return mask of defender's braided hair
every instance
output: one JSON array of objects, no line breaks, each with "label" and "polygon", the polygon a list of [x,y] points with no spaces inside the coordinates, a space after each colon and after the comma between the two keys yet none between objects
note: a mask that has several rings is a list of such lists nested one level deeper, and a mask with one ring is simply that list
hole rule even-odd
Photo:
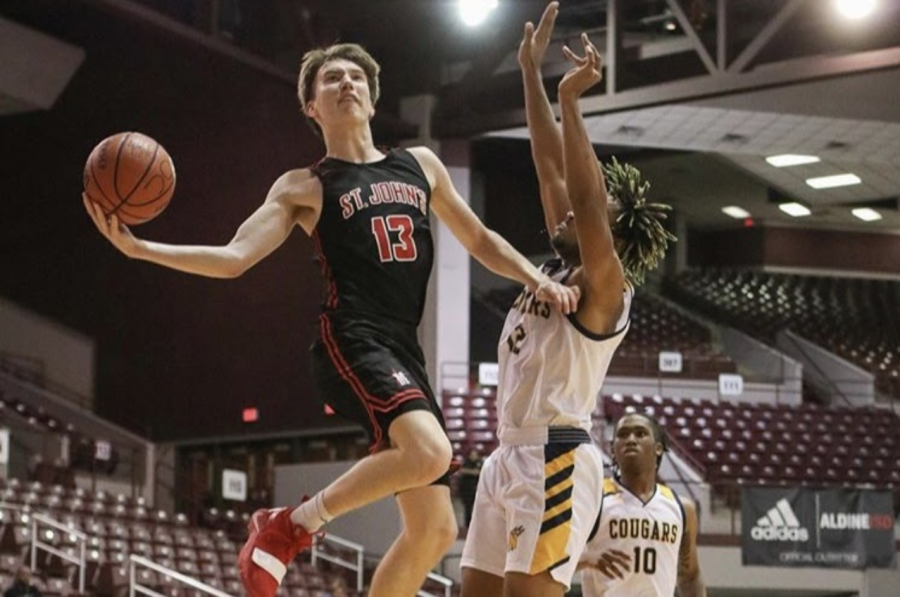
[{"label": "defender's braided hair", "polygon": [[634,286],[642,285],[646,273],[655,269],[664,257],[670,241],[674,242],[678,239],[664,227],[663,223],[672,207],[666,204],[646,202],[646,194],[651,184],[644,180],[639,170],[630,164],[620,162],[613,156],[612,163],[602,165],[610,198],[616,201],[619,207],[619,213],[612,225],[614,235],[624,242],[619,254],[627,280]]}]

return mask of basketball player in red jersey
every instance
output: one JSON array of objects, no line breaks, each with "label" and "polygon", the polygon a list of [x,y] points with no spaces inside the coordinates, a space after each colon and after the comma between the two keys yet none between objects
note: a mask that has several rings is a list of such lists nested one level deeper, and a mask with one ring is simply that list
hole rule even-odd
[{"label": "basketball player in red jersey", "polygon": [[356,44],[340,44],[307,53],[302,63],[298,91],[304,113],[324,137],[327,156],[312,168],[289,171],[276,180],[263,204],[243,223],[227,246],[177,246],[138,239],[112,215],[108,220],[85,196],[85,205],[100,232],[123,254],[193,274],[225,278],[237,277],[280,246],[297,225],[312,237],[326,282],[319,337],[311,349],[319,395],[339,413],[360,423],[371,434],[373,453],[299,507],[256,511],[249,526],[250,536],[239,557],[242,581],[250,597],[273,597],[293,557],[311,545],[313,535],[329,520],[390,495],[396,495],[403,522],[403,530],[376,570],[369,592],[370,597],[412,597],[458,535],[451,502],[447,475],[452,454],[443,419],[426,376],[424,358],[416,338],[434,253],[428,215],[433,211],[472,255],[492,271],[520,282],[566,314],[577,308],[578,290],[552,281],[495,233],[485,228],[453,187],[447,169],[433,152],[424,147],[383,152],[374,146],[370,125],[378,95],[379,64]]}]

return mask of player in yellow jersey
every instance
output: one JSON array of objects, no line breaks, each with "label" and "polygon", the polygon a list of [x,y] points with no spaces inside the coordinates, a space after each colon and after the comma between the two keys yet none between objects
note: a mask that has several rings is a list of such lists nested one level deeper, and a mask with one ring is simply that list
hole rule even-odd
[{"label": "player in yellow jersey", "polygon": [[666,447],[665,433],[656,420],[642,413],[631,413],[622,417],[616,425],[612,446],[615,465],[615,477],[605,480],[601,508],[595,532],[582,556],[579,568],[583,570],[582,590],[585,597],[668,597],[674,595],[677,587],[679,597],[704,597],[706,593],[700,570],[696,547],[697,513],[692,502],[675,494],[670,488],[657,482],[657,471]]}]

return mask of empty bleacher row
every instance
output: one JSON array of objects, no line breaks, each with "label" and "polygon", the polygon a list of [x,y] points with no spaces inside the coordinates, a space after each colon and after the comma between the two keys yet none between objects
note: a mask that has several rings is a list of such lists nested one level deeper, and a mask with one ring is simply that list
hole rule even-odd
[{"label": "empty bleacher row", "polygon": [[629,412],[645,412],[657,418],[666,430],[673,450],[697,469],[714,488],[725,490],[739,484],[764,485],[866,485],[891,489],[900,494],[900,418],[890,411],[876,408],[843,408],[808,405],[795,406],[636,396],[613,395],[603,397],[603,416],[610,422]]},{"label": "empty bleacher row", "polygon": [[780,274],[749,270],[705,269],[685,271],[666,281],[665,291],[668,296],[718,321],[741,330],[770,344],[780,330],[789,329],[875,375],[881,391],[900,397],[900,298],[900,281]]},{"label": "empty bleacher row", "polygon": [[[80,548],[77,537],[73,534],[34,524],[34,514],[40,512],[69,528],[86,533],[86,593],[100,597],[120,597],[128,592],[129,577],[128,561],[131,554],[143,556],[157,564],[176,571],[232,595],[243,594],[238,575],[237,558],[241,539],[225,531],[190,526],[185,516],[171,516],[147,507],[143,500],[59,486],[47,486],[37,482],[21,482],[11,479],[0,490],[0,576],[11,579],[20,565],[29,563],[33,532],[36,527],[40,540],[63,552],[77,556]],[[331,594],[325,590],[335,583],[348,584],[342,575],[328,573],[311,565],[308,556],[302,556],[289,569],[281,594],[293,597],[325,597]],[[76,566],[39,550],[36,570],[44,595],[75,595],[77,586]],[[138,569],[138,581],[170,597],[193,597],[203,594],[180,586],[169,576],[147,569]]]},{"label": "empty bleacher row", "polygon": [[461,457],[473,450],[485,455],[491,452],[497,446],[496,431],[497,426],[496,403],[496,392],[494,388],[486,387],[467,391],[444,391],[442,395],[443,410],[448,436],[453,447],[454,454]]},{"label": "empty bleacher row", "polygon": [[[628,376],[647,376],[654,377],[659,375],[685,377],[696,379],[715,379],[721,373],[732,373],[736,371],[736,365],[729,357],[718,350],[713,343],[710,331],[704,326],[680,312],[656,296],[642,292],[635,296],[631,314],[631,326],[611,362],[609,375]],[[678,373],[659,372],[659,355],[660,351],[676,351],[682,354],[683,370]]]},{"label": "empty bleacher row", "polygon": [[79,431],[73,423],[61,421],[40,408],[8,395],[0,391],[0,422],[14,422],[12,427],[23,427],[67,437],[69,444],[69,461],[67,467],[45,462],[35,466],[33,473],[41,483],[56,483],[71,487],[75,486],[73,469],[110,474],[114,473],[120,461],[119,450],[108,442],[87,436]]}]

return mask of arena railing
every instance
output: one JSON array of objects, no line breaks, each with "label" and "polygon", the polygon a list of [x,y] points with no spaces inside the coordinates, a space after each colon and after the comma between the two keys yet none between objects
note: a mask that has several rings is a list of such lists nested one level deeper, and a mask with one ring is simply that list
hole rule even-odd
[{"label": "arena railing", "polygon": [[129,555],[129,597],[134,597],[138,593],[152,597],[166,597],[168,596],[138,582],[137,577],[137,568],[141,566],[170,578],[178,583],[215,597],[234,597],[222,591],[176,571],[153,562],[141,556]]},{"label": "arena railing", "polygon": [[[311,562],[314,567],[319,559],[327,561],[356,573],[356,591],[362,592],[364,587],[364,546],[327,533],[326,535],[314,543],[311,552]],[[324,551],[320,545],[320,541],[323,543],[333,543],[348,551],[355,553],[355,561],[351,561],[334,554]]]},{"label": "arena railing", "polygon": [[[436,573],[431,572],[427,574],[427,579],[437,583],[444,587],[443,593],[444,597],[451,597],[453,582],[452,580]],[[418,591],[416,595],[418,597],[440,597],[423,589]]]},{"label": "arena railing", "polygon": [[[30,565],[33,570],[37,568],[37,556],[39,549],[73,564],[78,568],[78,593],[85,593],[86,550],[88,538],[86,534],[70,527],[54,519],[39,513],[32,513],[31,518],[31,532],[32,538],[30,554]],[[76,538],[78,546],[78,557],[59,549],[53,545],[42,540],[39,531],[41,525],[51,528],[61,533],[65,533]]]}]

